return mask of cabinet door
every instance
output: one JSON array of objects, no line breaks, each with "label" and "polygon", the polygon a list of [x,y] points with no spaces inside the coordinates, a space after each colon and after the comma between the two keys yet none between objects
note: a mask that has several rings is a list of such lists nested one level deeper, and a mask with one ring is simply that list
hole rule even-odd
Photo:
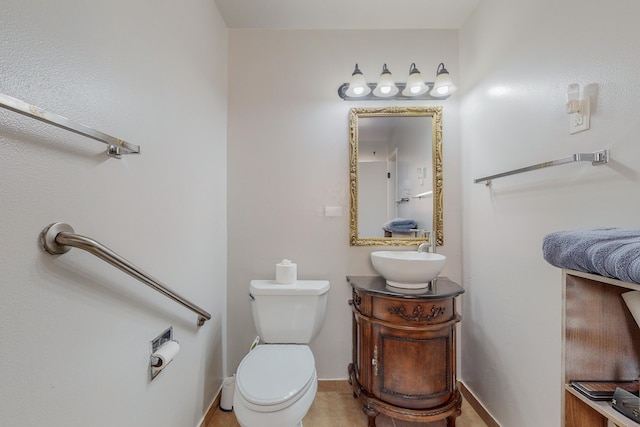
[{"label": "cabinet door", "polygon": [[372,363],[371,350],[372,345],[371,336],[371,323],[368,319],[361,316],[354,310],[353,315],[353,361],[355,374],[357,382],[368,392],[371,388]]},{"label": "cabinet door", "polygon": [[372,392],[379,399],[397,406],[413,409],[428,409],[448,403],[454,389],[455,358],[454,353],[454,331],[450,325],[440,329],[422,330],[410,330],[385,326],[374,323],[372,327],[373,344],[372,379]]}]

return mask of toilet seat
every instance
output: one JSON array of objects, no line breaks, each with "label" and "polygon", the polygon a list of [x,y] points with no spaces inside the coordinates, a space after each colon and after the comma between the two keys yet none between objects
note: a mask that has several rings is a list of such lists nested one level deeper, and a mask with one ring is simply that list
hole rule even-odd
[{"label": "toilet seat", "polygon": [[236,376],[236,389],[243,399],[247,407],[258,412],[272,412],[281,410],[293,404],[307,392],[314,382],[316,375],[314,357],[309,347],[305,345],[285,344],[267,344],[258,346],[243,359],[238,368]]}]

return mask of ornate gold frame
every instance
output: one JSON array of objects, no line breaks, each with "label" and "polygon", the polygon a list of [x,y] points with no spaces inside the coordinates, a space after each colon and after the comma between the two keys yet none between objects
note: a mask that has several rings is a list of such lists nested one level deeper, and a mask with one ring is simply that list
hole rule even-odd
[{"label": "ornate gold frame", "polygon": [[444,241],[443,224],[443,172],[442,149],[442,106],[435,107],[385,107],[363,108],[352,108],[349,113],[350,133],[349,143],[350,153],[350,246],[414,246],[429,240],[425,238],[391,238],[387,237],[373,238],[359,238],[358,233],[358,117],[388,117],[393,116],[416,117],[432,117],[432,137],[433,177],[434,186],[433,193],[433,228],[435,232],[437,245],[443,245]]}]

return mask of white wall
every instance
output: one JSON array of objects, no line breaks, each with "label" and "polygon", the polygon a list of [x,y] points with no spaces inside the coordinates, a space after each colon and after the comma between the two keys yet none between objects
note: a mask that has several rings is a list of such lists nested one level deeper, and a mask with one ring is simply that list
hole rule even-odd
[{"label": "white wall", "polygon": [[[60,0],[55,2],[4,0],[0,17],[0,92],[14,96],[141,146],[142,154],[117,160],[106,156],[104,145],[2,109],[0,113],[0,239],[3,247],[0,251],[0,425],[13,427],[52,426],[197,426],[219,388],[223,372],[223,331],[226,297],[226,83],[227,31],[213,2],[195,0],[172,2],[114,0],[109,2]],[[79,248],[57,257],[47,254],[38,246],[38,233],[53,221],[69,222],[78,233],[95,238],[212,313],[214,319],[197,329],[196,315]],[[176,358],[152,383],[148,381],[149,341],[171,325],[182,349]]]},{"label": "white wall", "polygon": [[[284,257],[292,259],[298,264],[298,277],[306,279],[328,279],[331,283],[326,321],[320,335],[312,344],[320,379],[346,378],[351,352],[350,290],[344,278],[349,274],[374,274],[369,258],[372,247],[350,247],[348,237],[349,179],[348,112],[351,107],[399,105],[403,103],[370,101],[346,102],[337,97],[337,88],[350,77],[356,61],[367,78],[375,82],[385,62],[399,81],[406,81],[410,64],[414,61],[425,77],[433,79],[438,63],[445,62],[453,77],[458,74],[457,31],[331,31],[229,30],[229,141],[228,149],[229,257],[228,270],[229,368],[232,372],[246,353],[255,334],[248,297],[250,279],[274,278],[276,263]],[[450,257],[445,272],[455,281],[460,279],[460,235],[458,105],[456,96],[446,101],[432,102],[405,102],[404,105],[444,105],[445,246],[438,250]],[[343,217],[324,217],[324,208],[328,206],[343,206]]]},{"label": "white wall", "polygon": [[[561,272],[544,261],[541,252],[542,237],[551,231],[600,226],[638,227],[640,208],[638,196],[640,145],[636,142],[640,131],[637,108],[640,97],[640,60],[637,54],[640,45],[639,2],[629,0],[599,1],[513,1],[485,0],[460,32],[460,67],[463,78],[461,112],[462,134],[462,179],[464,215],[463,246],[465,299],[462,334],[462,378],[504,427],[560,426],[561,308]],[[496,180],[490,189],[472,179],[580,152],[589,152],[605,148],[611,149],[612,162],[608,165],[572,164]],[[568,134],[568,116],[564,111],[567,84],[598,85],[590,131],[574,135]]]}]

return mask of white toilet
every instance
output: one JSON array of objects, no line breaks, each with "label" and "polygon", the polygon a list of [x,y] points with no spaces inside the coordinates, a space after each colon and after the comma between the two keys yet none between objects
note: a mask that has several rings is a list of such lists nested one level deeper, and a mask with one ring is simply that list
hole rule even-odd
[{"label": "white toilet", "polygon": [[317,377],[314,357],[307,344],[317,335],[323,324],[326,310],[327,296],[330,285],[328,281],[318,280],[299,280],[293,284],[279,284],[271,280],[252,280],[250,286],[251,307],[255,326],[262,341],[266,343],[259,345],[245,356],[237,369],[233,405],[237,420],[242,427],[302,427],[302,419],[310,408],[317,390]]}]

